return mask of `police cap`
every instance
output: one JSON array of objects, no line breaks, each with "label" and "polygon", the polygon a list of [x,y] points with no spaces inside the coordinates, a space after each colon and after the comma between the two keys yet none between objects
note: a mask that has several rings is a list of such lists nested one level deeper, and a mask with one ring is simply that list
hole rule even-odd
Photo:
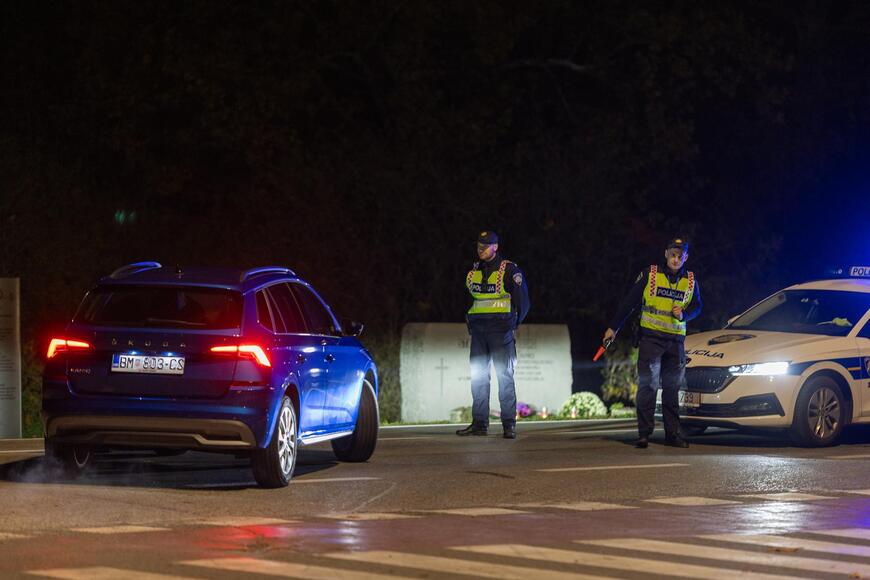
[{"label": "police cap", "polygon": [[477,238],[477,243],[487,245],[496,244],[499,242],[498,235],[494,232],[490,230],[485,230],[480,232]]},{"label": "police cap", "polygon": [[681,249],[684,253],[688,253],[689,249],[689,244],[688,240],[684,237],[675,237],[668,242],[666,249],[667,250],[674,248]]}]

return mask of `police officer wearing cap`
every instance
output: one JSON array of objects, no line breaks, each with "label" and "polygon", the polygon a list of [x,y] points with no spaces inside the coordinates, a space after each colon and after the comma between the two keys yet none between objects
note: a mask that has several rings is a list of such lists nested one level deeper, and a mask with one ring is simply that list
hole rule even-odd
[{"label": "police officer wearing cap", "polygon": [[471,388],[473,400],[471,425],[456,432],[459,436],[478,435],[487,435],[489,416],[490,384],[490,363],[494,364],[498,379],[500,410],[504,439],[515,439],[516,396],[514,380],[514,370],[516,361],[515,330],[528,314],[529,300],[527,284],[522,272],[516,264],[505,259],[498,253],[499,239],[494,231],[482,231],[477,238],[477,254],[479,258],[467,275],[465,284],[474,300],[466,316],[471,341],[470,352],[471,374]]},{"label": "police officer wearing cap", "polygon": [[665,445],[685,448],[689,445],[679,434],[679,417],[678,392],[684,380],[686,360],[684,346],[686,323],[699,315],[702,305],[699,286],[693,273],[684,268],[689,252],[689,244],[685,238],[675,238],[668,243],[664,254],[665,263],[659,266],[653,265],[640,273],[631,289],[619,305],[618,311],[604,335],[605,344],[613,339],[628,318],[641,308],[638,363],[637,415],[639,436],[636,442],[637,448],[646,448],[655,425],[654,418],[656,390],[662,386],[662,409],[665,431]]}]

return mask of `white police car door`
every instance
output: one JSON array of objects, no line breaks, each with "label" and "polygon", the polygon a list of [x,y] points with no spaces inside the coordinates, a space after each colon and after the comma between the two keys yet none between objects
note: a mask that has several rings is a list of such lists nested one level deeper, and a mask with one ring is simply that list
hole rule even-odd
[{"label": "white police car door", "polygon": [[863,327],[857,335],[856,339],[860,357],[859,358],[862,367],[860,378],[858,384],[862,386],[859,390],[861,394],[861,415],[866,416],[870,416],[870,393],[868,393],[868,387],[870,387],[870,316],[868,316]]}]

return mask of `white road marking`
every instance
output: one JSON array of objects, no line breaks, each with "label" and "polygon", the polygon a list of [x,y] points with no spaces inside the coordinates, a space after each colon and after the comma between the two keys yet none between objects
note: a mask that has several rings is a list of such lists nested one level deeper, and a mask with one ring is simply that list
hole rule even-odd
[{"label": "white road marking", "polygon": [[529,512],[517,510],[493,507],[479,507],[477,508],[465,508],[434,510],[424,510],[428,513],[432,513],[475,517],[488,516],[507,515],[524,514]]},{"label": "white road marking", "polygon": [[412,436],[410,437],[379,437],[378,440],[379,442],[388,441],[409,440],[431,439],[435,436]]},{"label": "white road marking", "polygon": [[20,534],[8,532],[0,532],[0,540],[14,539],[18,539],[29,538],[29,535]]},{"label": "white road marking", "polygon": [[[732,580],[735,576],[755,580],[782,580],[782,576],[748,572],[737,568],[715,567],[664,561],[656,559],[609,555],[590,552],[550,548],[526,545],[493,545],[491,546],[478,546],[458,547],[453,549],[475,553],[488,554],[503,557],[512,557],[565,564],[573,564],[648,574],[657,574],[669,577],[703,578],[713,580]],[[631,550],[631,545],[623,545],[624,550]]]},{"label": "white road marking", "polygon": [[67,580],[193,580],[187,577],[136,571],[125,569],[106,567],[92,567],[86,568],[51,569],[27,571],[26,573],[30,575],[42,576]]},{"label": "white road marking", "polygon": [[270,525],[285,525],[298,523],[298,521],[263,517],[226,516],[228,517],[213,518],[194,522],[194,524],[215,526],[228,527],[267,526]]},{"label": "white road marking", "polygon": [[243,557],[237,558],[224,558],[184,561],[179,564],[200,567],[216,570],[294,578],[328,578],[332,580],[371,580],[402,579],[407,577],[402,576],[388,575],[337,568],[331,568],[320,566]]},{"label": "white road marking", "polygon": [[838,498],[827,496],[822,496],[797,492],[783,492],[781,493],[755,494],[745,494],[738,496],[740,497],[760,499],[771,501],[784,501],[789,502],[812,501],[836,499]]},{"label": "white road marking", "polygon": [[870,458],[870,454],[856,454],[854,455],[846,455],[828,456],[827,459],[845,460],[856,459],[863,459]]},{"label": "white road marking", "polygon": [[854,528],[852,529],[830,530],[820,531],[812,530],[811,533],[840,537],[870,541],[870,529],[862,528]]},{"label": "white road marking", "polygon": [[538,469],[534,471],[541,472],[564,472],[587,471],[615,470],[622,469],[649,469],[658,468],[681,467],[688,467],[690,464],[676,463],[665,463],[661,464],[631,465],[602,466],[580,467],[558,468]]},{"label": "white road marking", "polygon": [[624,550],[627,546],[632,550],[679,556],[689,555],[712,560],[722,560],[727,562],[770,566],[824,573],[857,574],[861,576],[870,575],[870,565],[807,557],[780,554],[772,552],[754,552],[703,545],[693,545],[670,541],[639,539],[624,539],[610,540],[575,541],[580,544],[611,547]]},{"label": "white road marking", "polygon": [[870,489],[864,489],[862,490],[839,490],[840,493],[852,494],[865,495],[870,495]]},{"label": "white road marking", "polygon": [[376,481],[382,479],[377,477],[347,477],[343,478],[330,478],[308,479],[291,479],[291,485],[298,484],[325,483],[351,482],[354,481]]},{"label": "white road marking", "polygon": [[852,555],[866,558],[870,556],[870,547],[836,543],[783,536],[763,535],[719,534],[721,535],[706,535],[700,537],[721,541],[744,543],[755,545],[760,545],[777,548],[808,550],[836,555]]},{"label": "white road marking", "polygon": [[576,511],[592,511],[618,509],[633,509],[635,506],[629,506],[616,504],[597,502],[576,502],[572,503],[553,504],[539,503],[533,503],[519,504],[515,507],[545,509],[549,508],[554,509],[560,509]]},{"label": "white road marking", "polygon": [[543,569],[476,561],[463,560],[445,557],[390,551],[372,551],[366,552],[332,553],[324,554],[328,557],[360,562],[418,569],[433,572],[438,576],[447,572],[453,574],[510,580],[528,580],[528,578],[559,580],[604,580],[602,576],[585,575],[572,572],[562,572]]},{"label": "white road marking", "polygon": [[358,521],[377,521],[388,520],[411,519],[419,518],[423,516],[397,513],[385,513],[370,512],[366,513],[332,514],[327,514],[320,516],[326,518],[339,520]]},{"label": "white road marking", "polygon": [[656,498],[645,500],[647,502],[657,503],[669,505],[690,506],[707,506],[724,505],[739,504],[742,502],[731,500],[692,496],[686,496],[682,497],[678,497]]},{"label": "white road marking", "polygon": [[597,434],[633,433],[638,432],[636,427],[631,428],[621,429],[596,430],[592,429],[583,431],[559,431],[555,432],[547,431],[534,432],[528,434],[540,434],[563,435]]},{"label": "white road marking", "polygon": [[110,535],[114,534],[135,533],[161,531],[168,531],[170,528],[132,525],[118,525],[116,526],[95,527],[85,528],[73,528],[72,531],[84,533]]}]

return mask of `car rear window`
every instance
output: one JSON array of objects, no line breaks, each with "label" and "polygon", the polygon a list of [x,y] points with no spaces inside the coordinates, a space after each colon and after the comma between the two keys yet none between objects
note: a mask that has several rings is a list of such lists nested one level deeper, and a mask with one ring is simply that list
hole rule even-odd
[{"label": "car rear window", "polygon": [[88,294],[75,317],[77,323],[99,326],[117,326],[198,329],[209,330],[239,328],[241,322],[242,294],[230,290],[196,287],[128,286],[103,286],[95,289]]}]

